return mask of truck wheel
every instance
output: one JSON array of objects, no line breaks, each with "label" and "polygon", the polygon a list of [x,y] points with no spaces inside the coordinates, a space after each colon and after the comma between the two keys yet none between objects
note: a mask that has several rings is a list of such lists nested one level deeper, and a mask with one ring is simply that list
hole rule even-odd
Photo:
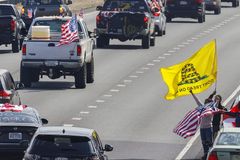
[{"label": "truck wheel", "polygon": [[198,16],[198,23],[203,23],[204,19],[204,18],[202,14],[199,18]]},{"label": "truck wheel", "polygon": [[14,53],[18,53],[19,51],[19,40],[17,38],[16,40],[12,42],[12,52]]},{"label": "truck wheel", "polygon": [[75,76],[74,74],[75,80],[75,87],[78,88],[82,88],[80,89],[86,88],[86,67],[85,62],[84,64],[80,69],[79,71],[75,72]]},{"label": "truck wheel", "polygon": [[35,70],[31,70],[31,76],[32,74],[31,79],[31,81],[34,82],[38,82],[39,80],[39,72]]},{"label": "truck wheel", "polygon": [[91,62],[87,63],[87,83],[93,83],[94,81],[94,59],[92,56]]},{"label": "truck wheel", "polygon": [[166,27],[163,31],[163,35],[166,35]]},{"label": "truck wheel", "polygon": [[221,13],[221,8],[216,8],[218,9],[214,10],[214,14],[218,15],[219,14]]},{"label": "truck wheel", "polygon": [[232,2],[232,7],[237,7],[237,0],[236,0]]},{"label": "truck wheel", "polygon": [[25,87],[31,87],[31,77],[30,74],[31,76],[30,69],[26,68],[25,68],[21,66],[20,71],[20,82],[24,84]]},{"label": "truck wheel", "polygon": [[160,29],[157,33],[158,36],[162,36],[163,35],[163,31],[161,30]]},{"label": "truck wheel", "polygon": [[153,35],[150,39],[150,46],[155,46],[155,35]]},{"label": "truck wheel", "polygon": [[103,48],[104,46],[104,42],[102,36],[100,36],[96,38],[97,48]]},{"label": "truck wheel", "polygon": [[142,48],[145,49],[149,49],[150,43],[150,38],[149,33],[148,35],[143,37],[142,40]]}]

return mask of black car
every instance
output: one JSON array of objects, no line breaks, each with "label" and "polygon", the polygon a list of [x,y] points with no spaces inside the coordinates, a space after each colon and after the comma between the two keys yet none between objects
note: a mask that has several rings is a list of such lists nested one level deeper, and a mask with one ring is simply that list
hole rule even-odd
[{"label": "black car", "polygon": [[197,19],[199,23],[201,23],[205,22],[205,5],[204,0],[167,0],[165,13],[167,18],[167,22],[171,22],[172,19],[178,17],[186,18],[190,18]]},{"label": "black car", "polygon": [[23,1],[22,6],[21,12],[21,16],[24,21],[26,25],[26,26],[28,30],[30,26],[32,22],[32,21],[35,17],[46,16],[60,16],[58,15],[67,16],[72,16],[72,12],[70,10],[68,6],[68,4],[72,4],[72,1],[70,0],[66,1],[68,2],[66,3],[62,0],[25,0],[27,1]]},{"label": "black car", "polygon": [[25,105],[0,104],[0,155],[6,158],[7,159],[9,159],[14,152],[14,156],[23,156],[24,151],[27,149],[28,144],[30,141],[36,130],[44,124],[47,124],[48,122],[47,120],[40,117],[38,113],[34,108],[28,107]]},{"label": "black car", "polygon": [[232,7],[238,7],[239,5],[239,0],[220,0],[223,2],[228,2],[232,3]]},{"label": "black car", "polygon": [[37,130],[24,156],[23,160],[108,160],[108,156],[103,153],[106,151],[112,151],[113,147],[107,144],[103,147],[100,139],[96,131],[92,129],[74,127],[56,126],[49,127],[42,127]]},{"label": "black car", "polygon": [[6,103],[17,104],[17,105],[21,104],[21,102],[19,94],[15,85],[15,83],[9,71],[8,71],[4,69],[0,69],[0,103]]}]

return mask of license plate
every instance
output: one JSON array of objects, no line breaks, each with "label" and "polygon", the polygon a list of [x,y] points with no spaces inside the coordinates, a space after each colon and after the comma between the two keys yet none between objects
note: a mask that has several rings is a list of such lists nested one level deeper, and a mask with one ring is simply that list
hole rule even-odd
[{"label": "license plate", "polygon": [[58,65],[58,61],[45,61],[45,65],[48,66],[57,66]]},{"label": "license plate", "polygon": [[180,5],[187,5],[187,1],[180,1]]},{"label": "license plate", "polygon": [[9,139],[12,140],[22,140],[22,133],[9,133]]}]

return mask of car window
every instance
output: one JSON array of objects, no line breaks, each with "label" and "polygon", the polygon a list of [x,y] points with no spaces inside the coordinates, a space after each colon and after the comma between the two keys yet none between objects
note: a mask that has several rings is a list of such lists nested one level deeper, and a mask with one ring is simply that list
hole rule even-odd
[{"label": "car window", "polygon": [[148,12],[147,6],[145,2],[145,1],[141,0],[143,1],[137,0],[120,0],[122,1],[116,0],[109,0],[107,1],[106,1],[103,7],[103,10],[108,11],[126,11],[139,12],[137,11],[142,12]]},{"label": "car window", "polygon": [[37,118],[33,115],[27,114],[28,113],[18,112],[0,112],[0,123],[38,123],[38,122]]},{"label": "car window", "polygon": [[6,76],[7,82],[10,88],[11,89],[15,90],[15,83],[11,75],[9,74],[11,73],[6,73]]},{"label": "car window", "polygon": [[12,7],[10,6],[0,6],[0,16],[3,15],[15,15],[15,13]]},{"label": "car window", "polygon": [[217,144],[218,145],[235,145],[240,146],[240,133],[221,133],[218,139]]},{"label": "car window", "polygon": [[60,157],[58,156],[69,158],[79,158],[79,157],[92,155],[93,151],[93,149],[92,144],[90,139],[86,137],[74,136],[68,136],[48,135],[38,135],[35,139],[33,143],[33,145],[29,152],[29,154],[35,154],[40,156],[49,157]]}]

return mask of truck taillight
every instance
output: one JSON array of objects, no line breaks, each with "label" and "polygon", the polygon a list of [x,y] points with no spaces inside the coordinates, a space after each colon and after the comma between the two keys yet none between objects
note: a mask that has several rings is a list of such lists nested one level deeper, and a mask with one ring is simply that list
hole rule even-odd
[{"label": "truck taillight", "polygon": [[10,24],[11,30],[11,31],[15,31],[16,25],[16,21],[15,20],[11,20]]},{"label": "truck taillight", "polygon": [[146,24],[148,22],[149,18],[145,16],[144,19],[143,19]]},{"label": "truck taillight", "polygon": [[10,94],[7,92],[3,90],[0,90],[0,98],[9,99],[10,98]]},{"label": "truck taillight", "polygon": [[23,44],[22,47],[22,55],[26,55],[26,44]]},{"label": "truck taillight", "polygon": [[81,49],[81,46],[79,45],[77,45],[77,56],[81,56],[81,51],[82,53]]},{"label": "truck taillight", "polygon": [[154,12],[153,15],[157,17],[160,16],[160,12]]},{"label": "truck taillight", "polygon": [[207,160],[218,160],[217,153],[215,152],[211,152]]},{"label": "truck taillight", "polygon": [[97,24],[100,22],[101,18],[101,17],[102,16],[98,15],[97,14],[96,19]]}]

